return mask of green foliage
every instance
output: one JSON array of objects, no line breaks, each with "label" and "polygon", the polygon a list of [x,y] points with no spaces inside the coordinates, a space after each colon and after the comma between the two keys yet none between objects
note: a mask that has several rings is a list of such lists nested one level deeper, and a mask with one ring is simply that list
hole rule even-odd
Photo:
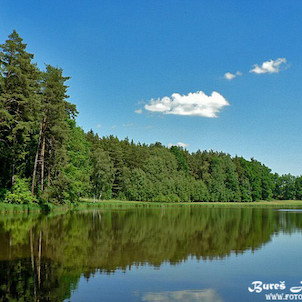
[{"label": "green foliage", "polygon": [[5,197],[9,191],[7,190],[9,189],[4,188],[0,188],[0,202],[3,201],[4,201]]},{"label": "green foliage", "polygon": [[15,179],[15,183],[12,187],[10,192],[9,190],[5,195],[4,198],[4,202],[18,204],[28,204],[36,201],[31,194],[29,190],[29,185],[28,180],[21,178],[20,178],[16,176]]},{"label": "green foliage", "polygon": [[30,140],[35,134],[37,130],[37,119],[39,114],[40,104],[40,82],[41,74],[34,63],[32,63],[33,55],[26,51],[26,45],[16,31],[13,31],[6,42],[0,46],[0,143],[0,186],[10,186],[14,184],[14,175],[17,174],[26,178],[26,171],[30,158],[31,151],[30,144]]},{"label": "green foliage", "polygon": [[89,157],[90,147],[85,137],[85,133],[80,127],[76,127],[76,124],[74,120],[69,120],[69,134],[67,144],[67,150],[68,162],[65,170],[66,176],[70,182],[65,190],[69,193],[68,194],[67,200],[73,201],[77,201],[82,196],[88,196],[91,190],[90,185],[91,166]]},{"label": "green foliage", "polygon": [[187,173],[189,170],[189,169],[185,155],[185,151],[181,148],[176,146],[172,146],[170,149],[172,153],[173,153],[176,158],[178,167],[176,168],[180,171],[183,171]]},{"label": "green foliage", "polygon": [[204,201],[206,202],[210,201],[210,195],[207,187],[203,181],[201,180],[196,180],[191,183],[192,184],[191,193],[191,200],[194,202],[200,202]]},{"label": "green foliage", "polygon": [[301,176],[296,178],[289,174],[285,174],[287,175],[281,175],[280,177],[276,176],[275,177],[275,186],[274,191],[276,198],[283,200],[300,199],[301,197],[301,188],[302,190],[301,181]]},{"label": "green foliage", "polygon": [[132,172],[131,173],[130,180],[127,187],[126,192],[127,195],[130,200],[136,200],[141,201],[148,200],[148,198],[147,194],[150,183],[147,178],[146,174],[142,169],[134,168]]},{"label": "green foliage", "polygon": [[297,177],[295,181],[295,185],[296,197],[297,200],[302,200],[302,176],[298,177]]}]

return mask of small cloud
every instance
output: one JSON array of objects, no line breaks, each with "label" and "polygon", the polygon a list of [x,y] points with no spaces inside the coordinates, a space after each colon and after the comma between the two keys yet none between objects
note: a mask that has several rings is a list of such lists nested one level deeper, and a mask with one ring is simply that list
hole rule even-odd
[{"label": "small cloud", "polygon": [[251,73],[261,74],[268,73],[279,73],[282,64],[286,64],[287,62],[286,58],[279,58],[275,60],[264,61],[260,67],[258,64],[255,64],[253,69],[250,70]]},{"label": "small cloud", "polygon": [[117,128],[117,126],[116,125],[112,125],[111,129],[113,130]]},{"label": "small cloud", "polygon": [[189,146],[190,145],[182,142],[179,142],[175,144],[169,143],[169,147],[175,146],[185,148]]},{"label": "small cloud", "polygon": [[238,71],[234,74],[233,74],[229,72],[225,73],[224,76],[225,79],[230,81],[237,77],[238,76],[242,76],[242,72]]},{"label": "small cloud", "polygon": [[166,97],[155,99],[151,99],[149,104],[145,104],[145,109],[152,112],[156,112],[164,114],[168,114],[190,116],[198,116],[203,117],[216,118],[218,113],[222,110],[223,107],[230,105],[226,99],[222,95],[217,92],[213,91],[211,95],[206,95],[203,91],[199,91],[186,95],[182,95],[178,93],[173,93],[170,97]]},{"label": "small cloud", "polygon": [[224,78],[228,80],[231,80],[235,78],[236,76],[236,75],[229,72],[228,72],[224,74]]},{"label": "small cloud", "polygon": [[96,127],[96,128],[101,129],[102,127],[102,125],[101,124],[97,124]]},{"label": "small cloud", "polygon": [[134,111],[134,112],[138,114],[142,114],[142,109],[138,109]]},{"label": "small cloud", "polygon": [[155,128],[151,125],[148,125],[144,128],[148,130]]}]

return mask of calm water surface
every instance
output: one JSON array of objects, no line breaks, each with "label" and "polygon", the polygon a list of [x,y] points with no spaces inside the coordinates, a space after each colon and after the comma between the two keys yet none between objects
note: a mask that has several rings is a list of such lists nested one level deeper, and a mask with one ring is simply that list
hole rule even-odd
[{"label": "calm water surface", "polygon": [[[51,214],[46,216],[37,215],[0,215],[0,301],[196,301],[210,302],[235,301],[266,301],[266,294],[290,294],[290,287],[299,286],[302,279],[302,263],[301,259],[302,245],[302,212],[271,209],[211,207],[190,207],[168,208],[163,207],[158,209],[102,210],[98,211],[74,212],[58,215]],[[261,281],[265,283],[278,283],[285,280],[286,290],[264,290],[260,293],[249,292],[248,287],[252,288],[252,281]]]}]

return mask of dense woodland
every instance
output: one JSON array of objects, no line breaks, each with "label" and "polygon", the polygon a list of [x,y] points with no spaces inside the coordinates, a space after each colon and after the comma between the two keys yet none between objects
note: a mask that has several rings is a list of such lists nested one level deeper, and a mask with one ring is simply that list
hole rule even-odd
[{"label": "dense woodland", "polygon": [[198,151],[193,154],[182,148],[174,146],[168,148],[157,142],[149,145],[134,142],[128,139],[121,140],[114,136],[102,137],[92,131],[85,133],[76,123],[75,118],[78,113],[75,105],[69,102],[67,92],[68,87],[66,83],[69,77],[64,76],[61,68],[46,65],[45,70],[41,71],[33,61],[34,56],[26,51],[26,45],[15,30],[0,47],[0,199],[4,202],[15,203],[48,202],[64,203],[77,201],[84,197],[99,199],[118,199],[122,200],[187,202],[206,201],[249,201],[277,199],[302,199],[302,176],[296,177],[289,174],[280,176],[272,173],[270,169],[255,159],[247,160],[241,157],[232,157],[228,154],[212,151]]}]

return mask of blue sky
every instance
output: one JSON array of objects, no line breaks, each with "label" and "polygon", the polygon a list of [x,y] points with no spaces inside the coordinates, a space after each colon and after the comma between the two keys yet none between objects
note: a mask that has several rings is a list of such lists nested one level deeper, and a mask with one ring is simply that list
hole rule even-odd
[{"label": "blue sky", "polygon": [[[62,67],[66,76],[71,76],[69,93],[71,102],[76,104],[80,112],[77,121],[86,131],[92,128],[101,135],[115,134],[122,139],[127,136],[135,141],[150,143],[159,141],[166,145],[180,142],[186,144],[189,151],[212,149],[259,160],[278,173],[302,174],[302,120],[302,87],[301,83],[302,67],[302,1],[193,1],[163,0],[143,1],[139,0],[115,1],[20,1],[0,0],[0,40],[2,44],[14,28],[28,44],[28,51],[35,53],[35,60],[42,69],[45,63]],[[235,75],[238,70],[241,74],[230,80],[224,78],[227,72]],[[220,100],[211,96],[213,91],[219,94]]]}]

